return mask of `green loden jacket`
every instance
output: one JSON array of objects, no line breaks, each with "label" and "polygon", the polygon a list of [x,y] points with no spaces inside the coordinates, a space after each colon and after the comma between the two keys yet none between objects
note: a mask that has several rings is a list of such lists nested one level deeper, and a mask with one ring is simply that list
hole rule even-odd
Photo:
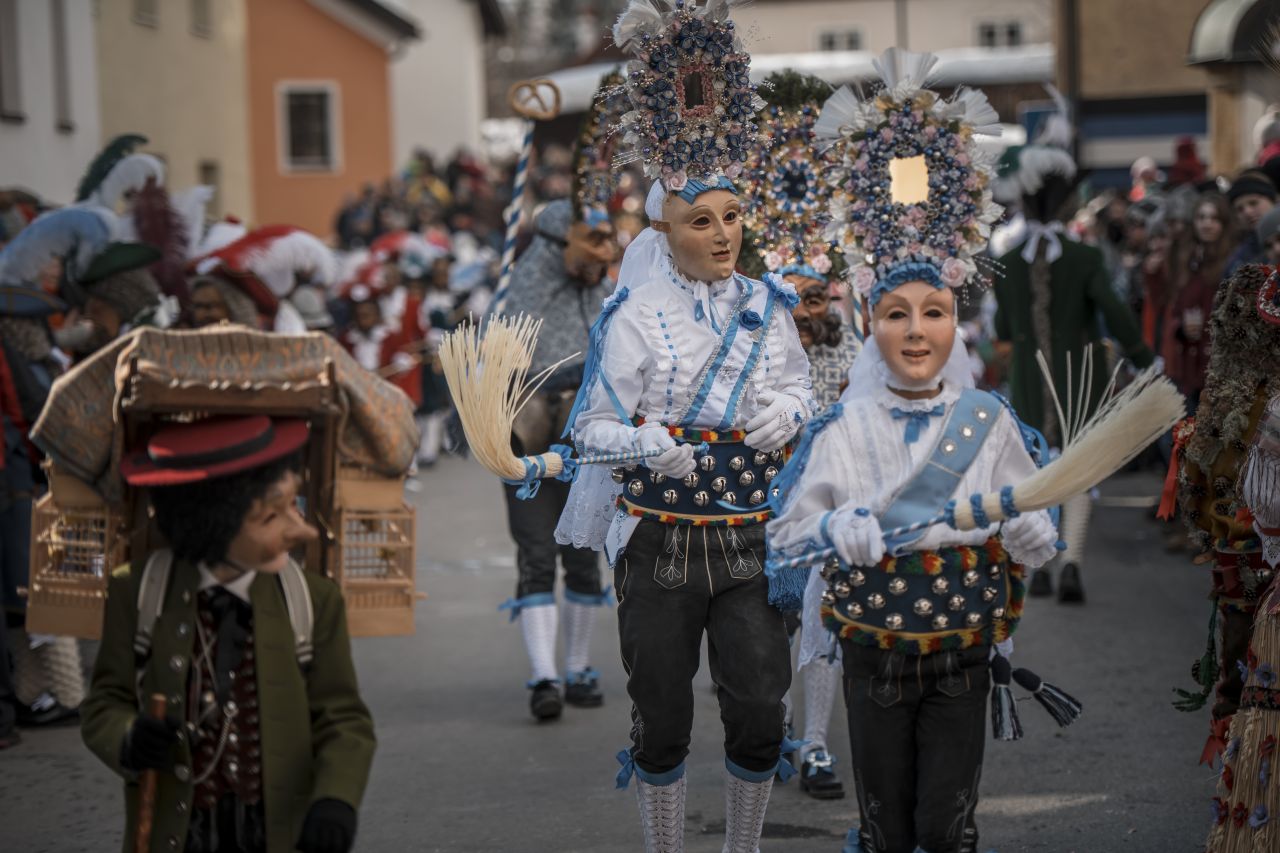
[{"label": "green loden jacket", "polygon": [[[262,776],[268,853],[293,852],[309,805],[322,798],[338,799],[358,809],[366,785],[376,744],[371,715],[360,697],[352,661],[343,599],[335,583],[314,573],[304,572],[314,611],[314,658],[305,675],[297,662],[291,626],[278,577],[260,573],[250,585],[262,749]],[[199,573],[194,566],[175,560],[139,689],[133,648],[141,572],[133,572],[127,565],[115,571],[109,583],[103,634],[88,696],[81,708],[83,741],[104,763],[124,778],[126,807],[125,853],[133,851],[138,791],[137,777],[120,766],[121,741],[138,713],[140,699],[160,692],[168,698],[168,714],[184,718],[186,687],[193,650]],[[173,751],[174,770],[159,772],[151,851],[182,850],[185,844],[193,793],[190,747],[183,733]]]},{"label": "green loden jacket", "polygon": [[[1100,313],[1110,335],[1120,343],[1124,355],[1141,369],[1153,363],[1154,355],[1143,342],[1134,316],[1112,289],[1100,250],[1065,238],[1061,240],[1062,254],[1050,267],[1051,304],[1049,322],[1052,337],[1051,348],[1037,340],[1033,319],[1030,266],[1022,257],[1022,244],[999,259],[1005,274],[995,277],[994,291],[998,307],[995,319],[996,337],[1013,345],[1010,379],[1011,401],[1021,420],[1044,433],[1047,419],[1042,391],[1042,375],[1036,360],[1037,349],[1045,348],[1059,399],[1067,406],[1067,365],[1070,360],[1073,397],[1080,390],[1085,350],[1096,345],[1103,339],[1098,317]],[[1090,415],[1096,410],[1110,375],[1103,351],[1093,352],[1092,390],[1086,407]]]}]

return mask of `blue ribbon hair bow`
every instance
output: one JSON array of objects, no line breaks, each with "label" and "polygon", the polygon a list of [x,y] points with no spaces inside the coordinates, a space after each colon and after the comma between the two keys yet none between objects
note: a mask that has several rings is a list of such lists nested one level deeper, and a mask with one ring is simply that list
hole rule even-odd
[{"label": "blue ribbon hair bow", "polygon": [[942,416],[945,411],[945,407],[942,403],[929,410],[911,411],[894,408],[890,410],[893,420],[908,420],[904,435],[904,444],[910,445],[918,441],[921,429],[928,424],[929,418]]}]

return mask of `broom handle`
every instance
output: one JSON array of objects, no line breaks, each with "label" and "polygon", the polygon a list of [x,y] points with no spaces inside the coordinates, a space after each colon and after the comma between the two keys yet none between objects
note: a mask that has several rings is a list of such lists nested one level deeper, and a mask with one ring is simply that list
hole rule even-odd
[{"label": "broom handle", "polygon": [[[782,570],[796,569],[819,562],[824,562],[838,555],[834,546],[811,550],[791,558],[771,562],[772,567]],[[941,514],[927,520],[896,528],[883,532],[885,541],[895,537],[909,534],[946,521],[946,514]]]},{"label": "broom handle", "polygon": [[[149,853],[154,816],[158,770],[149,769],[141,772],[139,780],[139,800],[135,844],[135,853]],[[150,697],[147,712],[150,717],[159,720],[164,720],[167,705],[165,695],[153,692]]]},{"label": "broom handle", "polygon": [[[591,455],[583,457],[577,459],[578,464],[615,464],[642,460],[662,455],[667,450],[658,449],[649,451],[632,451]],[[701,454],[706,453],[709,447],[708,443],[704,442],[695,448],[695,454]]]}]

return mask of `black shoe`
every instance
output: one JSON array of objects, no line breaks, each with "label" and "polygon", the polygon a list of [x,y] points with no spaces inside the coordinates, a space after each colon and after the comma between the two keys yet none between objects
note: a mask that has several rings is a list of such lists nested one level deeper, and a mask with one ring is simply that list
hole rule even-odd
[{"label": "black shoe", "polygon": [[572,706],[586,708],[599,707],[603,705],[603,695],[598,685],[598,675],[594,670],[589,669],[568,674],[564,694],[564,702]]},{"label": "black shoe", "polygon": [[55,701],[51,704],[37,709],[22,703],[16,704],[16,721],[19,726],[26,727],[53,727],[75,725],[79,723],[79,710],[65,707],[59,702]]},{"label": "black shoe", "polygon": [[819,800],[842,799],[845,795],[841,780],[835,774],[833,768],[835,759],[824,752],[816,750],[806,757],[802,764],[800,772],[800,786],[802,791]]},{"label": "black shoe", "polygon": [[1063,568],[1059,578],[1058,601],[1062,603],[1084,603],[1085,597],[1079,567],[1073,563],[1067,563]]},{"label": "black shoe", "polygon": [[562,712],[563,704],[557,682],[552,680],[543,680],[531,685],[530,711],[538,721],[547,721],[559,718]]},{"label": "black shoe", "polygon": [[1028,590],[1029,595],[1033,597],[1047,597],[1053,595],[1053,586],[1051,574],[1046,568],[1042,567],[1034,570]]}]

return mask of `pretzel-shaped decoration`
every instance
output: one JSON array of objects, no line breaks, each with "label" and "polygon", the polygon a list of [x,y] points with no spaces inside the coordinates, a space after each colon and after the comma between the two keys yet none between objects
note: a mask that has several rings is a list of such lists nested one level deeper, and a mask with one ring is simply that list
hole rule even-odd
[{"label": "pretzel-shaped decoration", "polygon": [[508,102],[513,111],[525,118],[537,121],[548,121],[559,115],[561,106],[561,92],[554,82],[546,77],[521,81],[513,84],[508,93]]}]

